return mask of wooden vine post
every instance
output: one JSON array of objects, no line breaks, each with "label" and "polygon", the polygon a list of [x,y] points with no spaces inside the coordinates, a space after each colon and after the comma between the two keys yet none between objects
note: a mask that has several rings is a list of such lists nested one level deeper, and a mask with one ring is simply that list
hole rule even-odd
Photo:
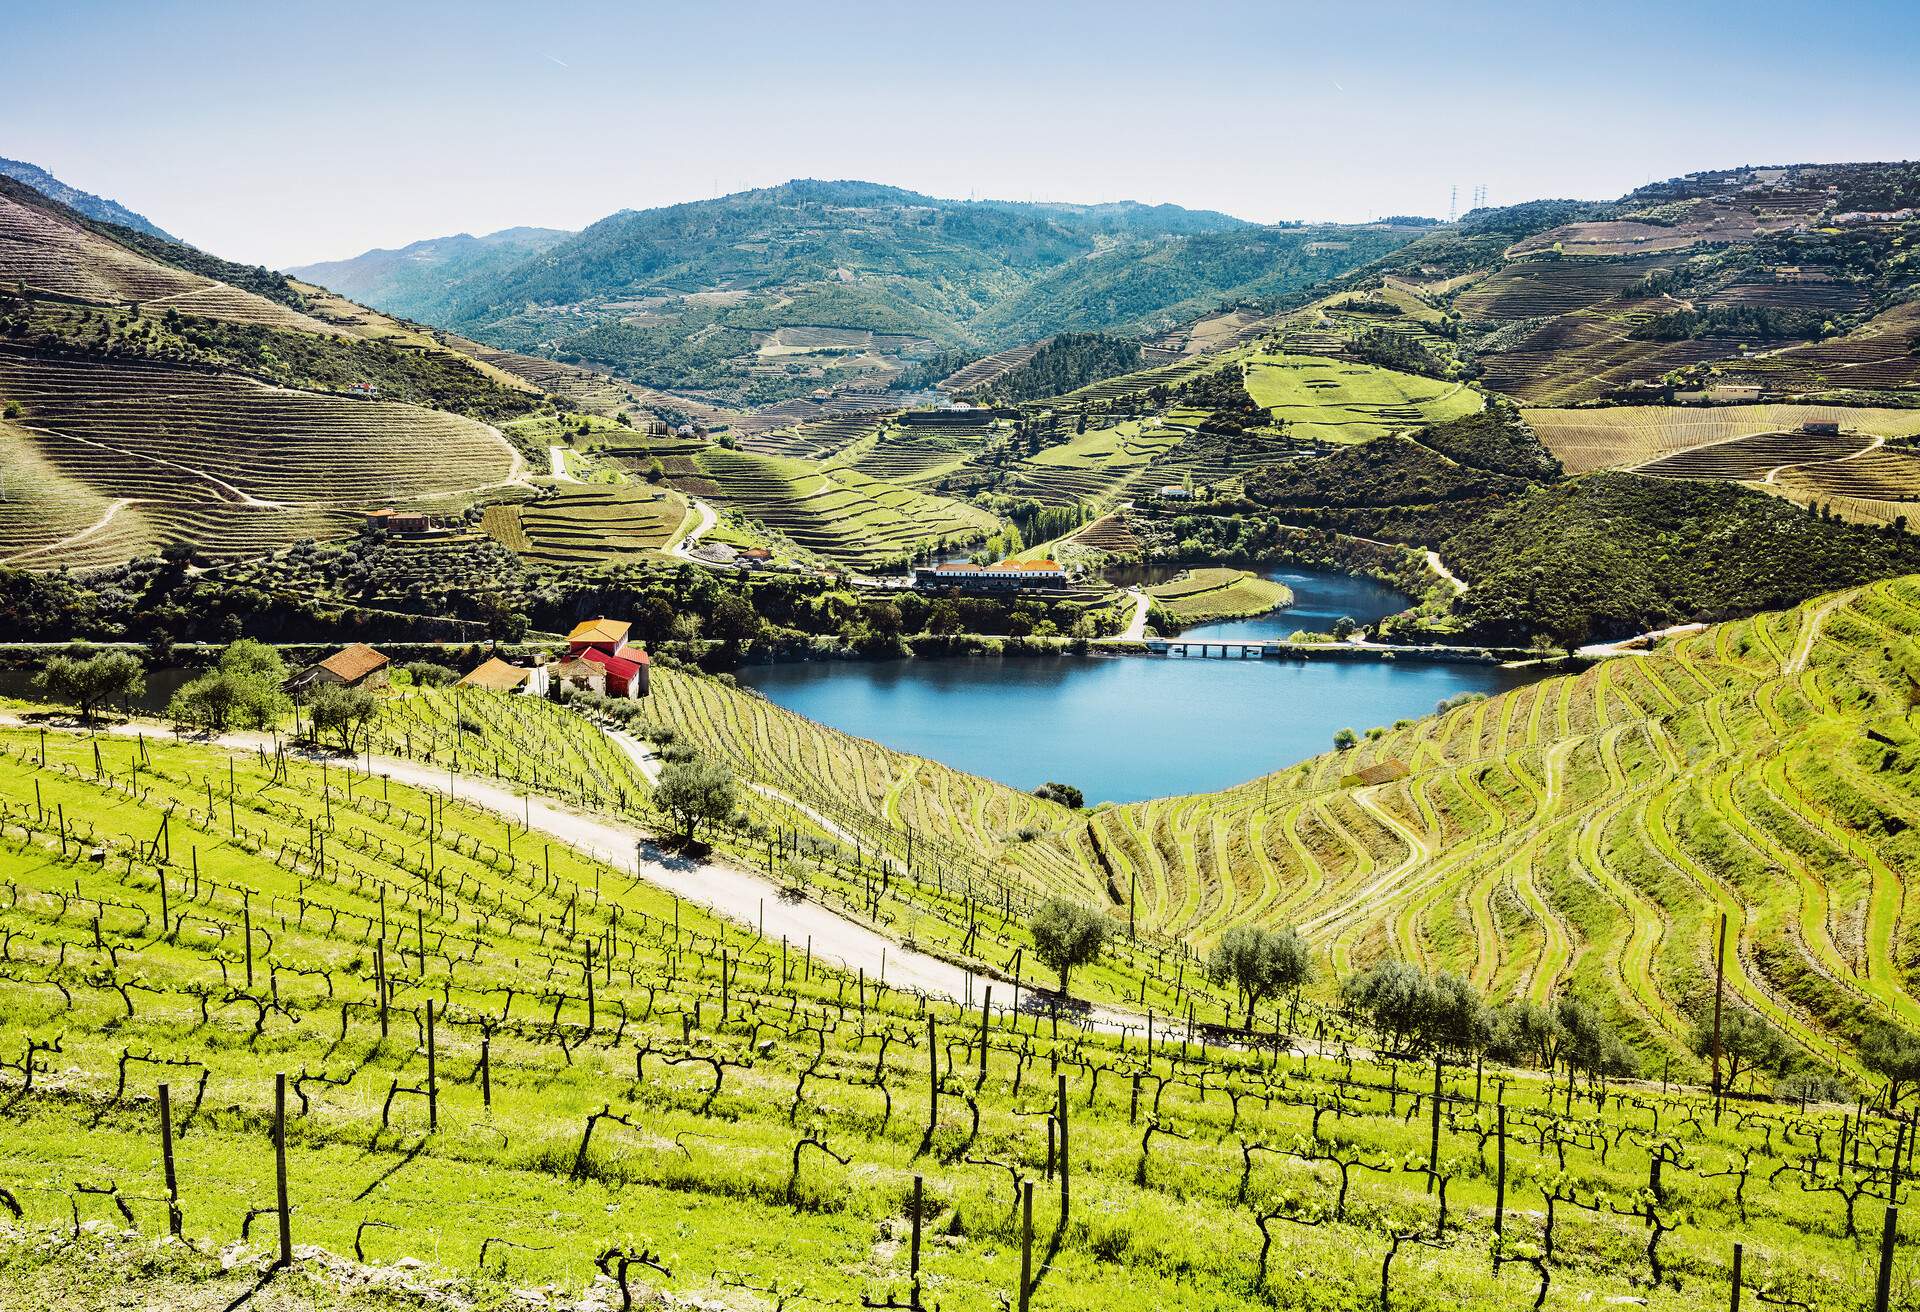
[{"label": "wooden vine post", "polygon": [[1885,1210],[1875,1291],[1875,1312],[1890,1312],[1894,1255],[1898,1235],[1899,1205],[1891,1202]]},{"label": "wooden vine post", "polygon": [[1061,1225],[1065,1225],[1069,1213],[1070,1193],[1070,1184],[1068,1144],[1068,1113],[1067,1076],[1063,1073],[1058,1076],[1057,1112],[1058,1128],[1058,1165],[1059,1169]]},{"label": "wooden vine post", "polygon": [[435,1005],[430,997],[426,1003],[427,1096],[428,1100],[430,1132],[437,1132],[437,1075]]},{"label": "wooden vine post", "polygon": [[168,1201],[168,1226],[170,1235],[178,1239],[182,1233],[182,1222],[173,1146],[172,1122],[169,1085],[163,1082],[158,1085],[158,1094],[164,1183]]},{"label": "wooden vine post", "polygon": [[990,984],[985,987],[981,1009],[980,1044],[978,1063],[978,1083],[984,1087],[988,1069],[988,1036],[992,990]]},{"label": "wooden vine post", "polygon": [[1496,1238],[1496,1254],[1498,1251],[1498,1240],[1503,1236],[1504,1202],[1506,1183],[1506,1108],[1503,1100],[1497,1107],[1497,1149],[1496,1204],[1493,1225]]},{"label": "wooden vine post", "polygon": [[1021,1265],[1018,1295],[1018,1312],[1029,1312],[1031,1289],[1033,1222],[1033,1182],[1025,1181],[1022,1187],[1022,1214]]},{"label": "wooden vine post", "polygon": [[1427,1192],[1433,1193],[1437,1174],[1441,1127],[1442,1082],[1444,1059],[1442,1050],[1436,1045],[1434,1082],[1431,1111],[1431,1126],[1430,1149],[1427,1184]]},{"label": "wooden vine post", "polygon": [[914,1181],[910,1258],[910,1302],[915,1309],[919,1308],[921,1292],[920,1269],[921,1237],[923,1202],[923,1176],[916,1174]]},{"label": "wooden vine post", "polygon": [[273,1135],[276,1171],[276,1200],[278,1216],[279,1254],[277,1266],[289,1267],[293,1261],[285,1138],[286,1074],[282,1072],[276,1075],[276,1087]]},{"label": "wooden vine post", "polygon": [[1714,1104],[1714,1119],[1717,1126],[1721,1115],[1722,1091],[1721,1065],[1722,1057],[1721,1028],[1724,986],[1724,969],[1726,945],[1727,915],[1723,910],[1720,917],[1716,958],[1716,977],[1711,1048],[1712,1067],[1711,1088]]}]

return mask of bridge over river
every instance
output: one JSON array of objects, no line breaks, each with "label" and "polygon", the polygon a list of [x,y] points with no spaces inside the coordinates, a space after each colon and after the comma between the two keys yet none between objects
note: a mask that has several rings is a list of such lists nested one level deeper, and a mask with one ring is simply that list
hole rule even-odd
[{"label": "bridge over river", "polygon": [[1541,659],[1541,653],[1527,648],[1464,647],[1440,644],[1392,644],[1368,642],[1298,642],[1282,639],[1210,639],[1170,637],[1145,639],[1136,647],[1131,643],[1121,650],[1142,650],[1144,654],[1186,658],[1244,659],[1403,659],[1474,664],[1503,664]]}]

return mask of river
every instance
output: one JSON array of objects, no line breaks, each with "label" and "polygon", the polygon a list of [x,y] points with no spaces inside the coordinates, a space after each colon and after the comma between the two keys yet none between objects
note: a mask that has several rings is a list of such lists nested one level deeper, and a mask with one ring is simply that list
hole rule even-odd
[{"label": "river", "polygon": [[[738,677],[781,705],[836,728],[1027,790],[1051,779],[1081,788],[1088,802],[1121,802],[1224,788],[1326,751],[1342,726],[1359,730],[1429,713],[1439,701],[1463,692],[1495,693],[1533,681],[1539,672],[1405,659],[1237,660],[1168,657],[1022,656],[864,662],[830,661],[747,667]],[[1285,637],[1297,630],[1325,631],[1343,614],[1365,625],[1405,607],[1409,600],[1383,585],[1326,572],[1283,567],[1263,572],[1295,589],[1295,605],[1269,616],[1195,627],[1182,636],[1216,641]]]}]

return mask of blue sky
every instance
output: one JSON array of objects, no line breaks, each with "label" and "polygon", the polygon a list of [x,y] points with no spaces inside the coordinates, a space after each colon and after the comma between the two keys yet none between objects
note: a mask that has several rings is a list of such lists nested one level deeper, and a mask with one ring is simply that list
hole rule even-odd
[{"label": "blue sky", "polygon": [[1445,213],[1450,185],[1486,184],[1493,204],[1550,196],[1610,197],[1655,177],[1745,163],[1908,157],[1920,151],[1920,99],[1911,92],[1920,32],[1911,4],[1627,3],[1120,3],[599,3],[107,3],[0,0],[0,154],[36,161],[70,183],[117,199],[217,254],[283,266],[450,233],[527,224],[576,228],[608,214],[808,176],[871,179],[954,197],[1169,201],[1253,218],[1361,220],[1385,213]]}]

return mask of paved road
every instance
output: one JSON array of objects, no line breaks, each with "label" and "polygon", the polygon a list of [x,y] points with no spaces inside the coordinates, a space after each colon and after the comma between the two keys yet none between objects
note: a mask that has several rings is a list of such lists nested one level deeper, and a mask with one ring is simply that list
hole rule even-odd
[{"label": "paved road", "polygon": [[692,549],[704,535],[717,525],[717,513],[704,502],[688,497],[689,506],[699,514],[699,523],[671,548],[671,554],[682,559],[692,559]]}]

